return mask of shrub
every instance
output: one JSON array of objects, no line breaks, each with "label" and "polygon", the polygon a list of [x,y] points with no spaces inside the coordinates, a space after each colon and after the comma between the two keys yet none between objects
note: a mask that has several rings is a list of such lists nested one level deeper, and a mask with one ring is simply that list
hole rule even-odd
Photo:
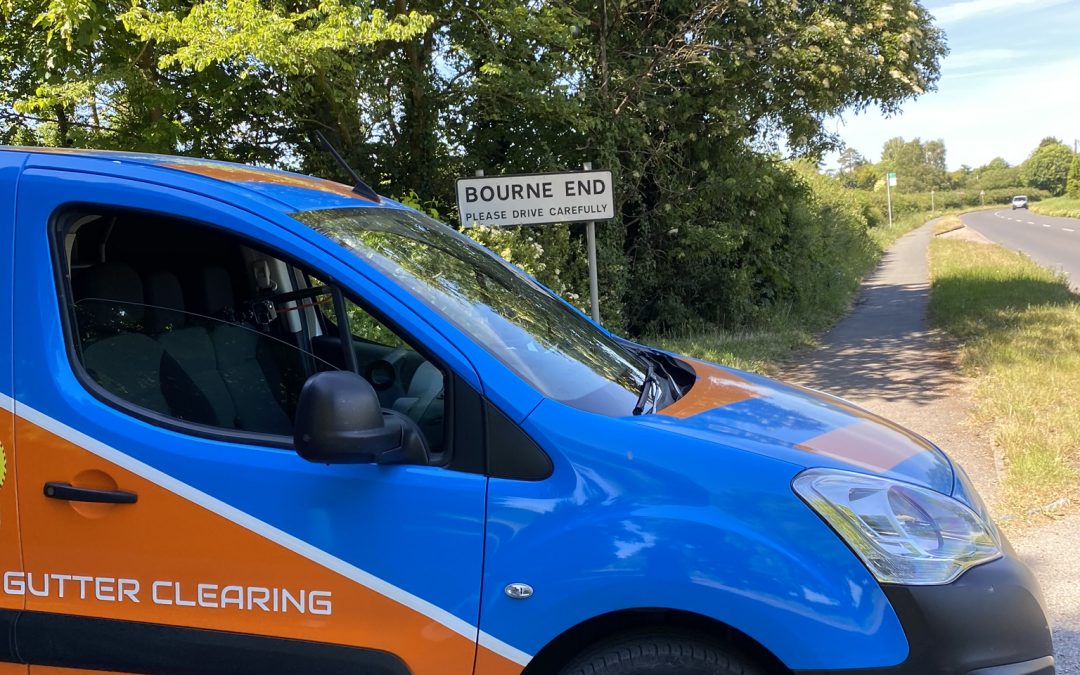
[{"label": "shrub", "polygon": [[[633,335],[681,335],[718,329],[752,329],[784,321],[817,329],[843,310],[863,275],[876,259],[879,249],[869,231],[885,222],[884,200],[871,193],[848,189],[834,178],[820,174],[811,163],[785,163],[744,152],[731,158],[720,171],[703,171],[682,184],[648,185],[649,177],[640,177],[647,184],[626,192],[636,197],[616,207],[621,218],[597,226],[602,319],[608,328]],[[584,310],[589,306],[583,225],[548,225],[510,228],[469,228],[466,234],[511,261]],[[901,212],[917,210],[914,200],[896,205]],[[655,199],[641,200],[640,194],[655,195]]]}]

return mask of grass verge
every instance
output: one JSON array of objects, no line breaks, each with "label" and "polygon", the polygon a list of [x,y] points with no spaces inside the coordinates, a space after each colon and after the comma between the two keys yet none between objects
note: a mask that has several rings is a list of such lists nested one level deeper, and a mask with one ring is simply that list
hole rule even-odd
[{"label": "grass verge", "polygon": [[934,214],[924,212],[906,213],[894,219],[891,226],[887,225],[871,228],[869,232],[871,238],[879,250],[879,254],[889,248],[900,237],[930,220],[943,214],[939,212]]},{"label": "grass verge", "polygon": [[749,371],[770,375],[775,374],[778,363],[784,360],[796,349],[812,345],[814,341],[814,332],[806,327],[785,321],[777,321],[766,329],[750,331],[722,331],[685,336],[657,337],[646,341],[672,352],[687,355]]},{"label": "grass verge", "polygon": [[945,217],[944,217],[935,224],[933,232],[934,236],[939,236],[946,233],[961,229],[965,226],[958,216],[954,215],[950,215]]},{"label": "grass verge", "polygon": [[997,445],[1004,451],[1006,470],[1002,488],[1003,507],[1020,514],[1076,491],[1080,464],[1080,359],[1080,296],[1072,294],[1063,276],[1035,264],[1025,256],[996,246],[955,239],[935,239],[931,244],[930,321],[961,340],[960,361],[962,368],[976,379],[976,417],[991,428]]},{"label": "grass verge", "polygon": [[1033,211],[1042,215],[1063,217],[1080,218],[1080,199],[1064,197],[1057,197],[1036,202],[1032,202],[1028,207]]},{"label": "grass verge", "polygon": [[[832,316],[818,316],[811,320],[801,320],[785,315],[777,315],[755,330],[716,331],[683,335],[667,335],[647,337],[644,341],[670,351],[771,376],[778,371],[779,364],[789,358],[795,350],[814,345],[816,335],[834,322],[843,314],[843,310]],[[932,215],[924,212],[906,214],[895,219],[892,226],[873,227],[869,232],[877,252],[865,273],[871,272],[882,252],[903,235],[940,214]],[[850,299],[843,306],[849,305]]]}]

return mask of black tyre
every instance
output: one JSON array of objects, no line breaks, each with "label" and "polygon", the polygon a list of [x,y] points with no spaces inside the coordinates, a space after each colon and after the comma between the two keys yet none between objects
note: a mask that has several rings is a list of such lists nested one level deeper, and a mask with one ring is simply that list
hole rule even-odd
[{"label": "black tyre", "polygon": [[763,671],[756,668],[734,653],[705,639],[672,633],[653,632],[634,635],[602,644],[584,653],[560,671],[560,675],[762,675]]}]

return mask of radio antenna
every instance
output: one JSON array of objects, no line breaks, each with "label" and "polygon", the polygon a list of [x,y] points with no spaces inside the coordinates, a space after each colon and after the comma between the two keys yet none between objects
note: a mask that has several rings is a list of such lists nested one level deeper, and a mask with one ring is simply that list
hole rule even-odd
[{"label": "radio antenna", "polygon": [[353,192],[361,196],[369,199],[377,203],[381,203],[382,199],[370,186],[365,183],[346,161],[339,152],[321,131],[317,129],[313,132],[322,145],[330,154],[339,165],[350,177],[354,183]]}]

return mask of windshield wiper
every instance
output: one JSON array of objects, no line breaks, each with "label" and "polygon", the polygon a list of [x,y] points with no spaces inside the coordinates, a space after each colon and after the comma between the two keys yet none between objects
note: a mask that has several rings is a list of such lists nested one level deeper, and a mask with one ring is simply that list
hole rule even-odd
[{"label": "windshield wiper", "polygon": [[[653,363],[649,361],[645,375],[643,385],[636,404],[632,412],[634,416],[643,414],[649,399],[648,396],[651,388],[659,389],[661,384],[656,374],[656,370]],[[659,394],[653,398],[653,405],[659,398]]]}]

